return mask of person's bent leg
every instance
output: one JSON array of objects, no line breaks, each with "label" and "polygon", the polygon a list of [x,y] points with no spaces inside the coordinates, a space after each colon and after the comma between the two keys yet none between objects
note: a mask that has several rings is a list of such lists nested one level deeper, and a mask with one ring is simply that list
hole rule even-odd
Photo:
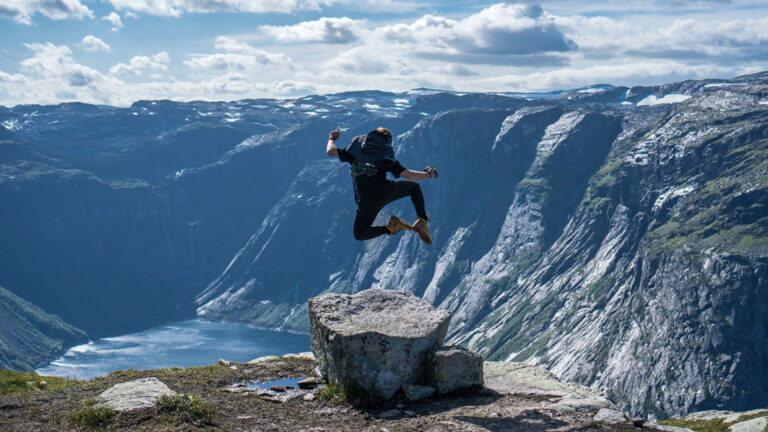
[{"label": "person's bent leg", "polygon": [[389,202],[399,199],[406,196],[410,196],[412,202],[418,217],[427,220],[428,218],[425,208],[425,203],[423,193],[419,184],[412,181],[403,181],[394,181],[394,187],[390,194],[390,198]]},{"label": "person's bent leg", "polygon": [[391,232],[384,226],[372,226],[373,223],[376,217],[383,206],[383,204],[375,203],[360,203],[357,209],[353,229],[353,233],[356,240],[366,240],[374,238],[384,234],[388,234]]},{"label": "person's bent leg", "polygon": [[410,226],[419,236],[421,240],[428,244],[433,243],[427,225],[428,217],[426,213],[423,194],[419,183],[408,181],[396,181],[390,195],[393,200],[406,196],[410,196],[418,217],[417,221]]}]

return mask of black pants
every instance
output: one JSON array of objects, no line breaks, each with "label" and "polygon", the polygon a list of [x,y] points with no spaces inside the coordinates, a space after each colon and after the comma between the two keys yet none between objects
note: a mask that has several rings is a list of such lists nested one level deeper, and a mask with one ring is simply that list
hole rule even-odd
[{"label": "black pants", "polygon": [[353,228],[354,237],[358,240],[368,240],[384,234],[389,234],[389,230],[384,226],[372,226],[373,222],[380,211],[384,206],[394,201],[406,196],[410,196],[418,217],[428,219],[425,208],[423,193],[419,184],[411,181],[395,181],[388,189],[387,193],[375,198],[359,202]]}]

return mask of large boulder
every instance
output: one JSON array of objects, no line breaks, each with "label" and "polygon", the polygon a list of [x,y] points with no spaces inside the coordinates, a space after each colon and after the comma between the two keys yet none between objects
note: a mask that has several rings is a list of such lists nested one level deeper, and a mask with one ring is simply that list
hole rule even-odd
[{"label": "large boulder", "polygon": [[309,300],[311,346],[322,373],[329,381],[363,391],[372,396],[388,400],[406,383],[421,383],[425,378],[428,355],[440,348],[448,328],[451,316],[449,312],[435,309],[430,303],[409,293],[379,289],[370,289],[353,295],[337,294],[326,294]]},{"label": "large boulder", "polygon": [[439,394],[448,393],[457,390],[483,386],[484,381],[483,374],[483,360],[481,356],[459,346],[447,346],[441,348],[432,354],[429,361],[427,383],[436,389]]}]

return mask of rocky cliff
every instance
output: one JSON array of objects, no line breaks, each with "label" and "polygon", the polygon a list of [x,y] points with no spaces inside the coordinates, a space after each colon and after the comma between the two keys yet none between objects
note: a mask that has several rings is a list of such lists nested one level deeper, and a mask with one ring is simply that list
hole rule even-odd
[{"label": "rocky cliff", "polygon": [[[604,390],[628,413],[662,416],[709,408],[750,409],[768,404],[766,299],[768,130],[768,73],[725,80],[690,81],[655,87],[597,87],[549,95],[457,94],[422,90],[404,93],[361,92],[309,97],[290,101],[255,100],[226,103],[141,102],[124,109],[67,104],[54,107],[22,106],[0,110],[0,122],[6,129],[0,137],[0,209],[5,216],[0,222],[0,284],[64,317],[84,317],[76,324],[89,331],[146,317],[148,312],[124,305],[146,301],[154,318],[191,314],[276,328],[307,330],[306,300],[325,291],[350,293],[373,287],[407,290],[454,314],[448,342],[466,345],[491,360],[516,360],[544,366],[562,378]],[[326,132],[340,123],[346,128],[342,141],[382,124],[395,131],[399,160],[413,170],[430,164],[440,168],[440,179],[423,182],[434,243],[425,246],[411,233],[356,243],[350,232],[355,209],[347,167],[323,155]],[[399,202],[382,213],[381,222],[392,212],[410,220],[415,217],[409,202]],[[78,313],[81,303],[104,308],[97,320]]]},{"label": "rocky cliff", "polygon": [[87,341],[86,333],[66,323],[56,316],[50,314],[0,287],[0,369],[8,369],[30,371],[54,359],[65,351],[65,347]]},{"label": "rocky cliff", "polygon": [[[690,82],[655,90],[685,94],[681,103],[649,105],[642,103],[653,89],[623,89],[613,103],[580,96],[487,109],[481,106],[431,114],[396,139],[399,156],[406,166],[417,168],[428,163],[442,168],[440,180],[424,184],[435,244],[425,247],[413,234],[356,244],[346,235],[354,215],[347,175],[333,162],[308,162],[284,197],[226,269],[198,298],[200,315],[221,319],[233,319],[279,328],[306,329],[303,298],[323,291],[350,292],[376,287],[411,291],[454,313],[449,341],[464,344],[491,359],[524,361],[545,366],[559,376],[605,390],[629,413],[663,416],[710,408],[748,409],[766,405],[766,377],[759,365],[766,361],[766,256],[768,245],[766,140],[768,131],[764,76],[752,76],[728,83]],[[390,209],[406,219],[414,216],[407,202]],[[303,263],[288,276],[281,271],[287,262]],[[285,245],[304,244],[299,252]]]}]

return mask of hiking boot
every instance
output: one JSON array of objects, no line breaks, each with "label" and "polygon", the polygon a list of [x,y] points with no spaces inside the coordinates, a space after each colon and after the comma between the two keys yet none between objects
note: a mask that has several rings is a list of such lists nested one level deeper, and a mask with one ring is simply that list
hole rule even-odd
[{"label": "hiking boot", "polygon": [[390,219],[386,225],[386,227],[389,231],[389,236],[400,231],[406,230],[410,230],[413,228],[409,224],[393,214]]},{"label": "hiking boot", "polygon": [[427,224],[427,220],[422,218],[418,218],[411,227],[413,230],[417,232],[421,240],[428,244],[432,244],[432,241]]}]

